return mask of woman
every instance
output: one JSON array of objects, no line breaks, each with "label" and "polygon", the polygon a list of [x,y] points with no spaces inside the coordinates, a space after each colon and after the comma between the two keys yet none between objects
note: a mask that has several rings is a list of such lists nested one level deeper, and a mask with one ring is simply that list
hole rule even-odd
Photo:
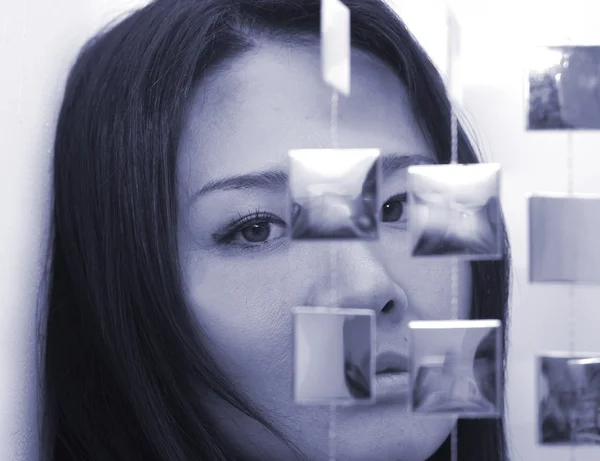
[{"label": "woman", "polygon": [[[157,0],[92,40],[81,53],[69,76],[56,132],[54,174],[55,191],[52,271],[45,362],[46,428],[45,460],[323,460],[328,456],[328,408],[295,405],[292,399],[291,307],[299,305],[319,306],[328,298],[328,254],[313,242],[289,242],[284,218],[286,153],[293,148],[330,147],[330,90],[320,78],[319,0]],[[409,259],[404,207],[406,166],[420,155],[432,163],[449,162],[450,107],[441,79],[428,58],[392,11],[378,0],[346,0],[352,15],[352,95],[339,101],[339,147],[376,147],[393,154],[382,189],[380,241],[374,243],[346,242],[339,248],[338,299],[341,307],[376,309],[380,345],[405,352],[408,320],[450,317],[450,263]],[[448,418],[419,418],[406,412],[403,405],[380,405],[339,409],[336,421],[336,449],[338,460],[450,460],[449,435],[455,421]],[[503,260],[460,265],[461,317],[506,319],[508,246]],[[458,422],[459,459],[485,461],[504,460],[506,450],[502,420]],[[461,128],[458,157],[464,164],[478,161]]]}]

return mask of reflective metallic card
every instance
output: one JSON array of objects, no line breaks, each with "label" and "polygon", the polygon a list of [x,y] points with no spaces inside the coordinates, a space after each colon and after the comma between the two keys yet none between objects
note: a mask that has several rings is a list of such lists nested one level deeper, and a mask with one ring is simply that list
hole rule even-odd
[{"label": "reflective metallic card", "polygon": [[529,61],[528,92],[528,119],[527,126],[529,130],[555,130],[600,129],[600,46],[558,46],[556,47],[537,47],[531,50]]},{"label": "reflective metallic card", "polygon": [[448,40],[447,41],[448,50],[447,73],[447,84],[453,103],[458,104],[462,103],[463,95],[463,89],[464,85],[462,72],[463,72],[461,45],[462,37],[462,29],[455,14],[450,7],[447,11]]},{"label": "reflective metallic card", "polygon": [[379,216],[378,201],[380,178],[379,149],[302,149],[289,151],[289,188],[287,210],[288,221],[291,225],[291,239],[346,239],[377,240],[379,236]]},{"label": "reflective metallic card", "polygon": [[412,256],[449,256],[467,260],[494,260],[502,258],[502,227],[499,198],[500,188],[500,164],[445,164],[411,166],[408,170],[408,225],[411,234]]},{"label": "reflective metallic card", "polygon": [[592,284],[600,283],[600,202],[600,197],[588,196],[534,195],[529,198],[529,273],[531,282],[554,282]]},{"label": "reflective metallic card", "polygon": [[351,36],[350,11],[348,7],[338,0],[321,0],[321,60],[322,72],[324,80],[336,90],[348,97],[350,93],[351,79]]},{"label": "reflective metallic card", "polygon": [[293,393],[295,402],[304,405],[327,405],[334,404],[343,406],[374,403],[375,399],[374,385],[375,367],[375,319],[374,310],[313,307],[296,307],[294,311],[294,360]]},{"label": "reflective metallic card", "polygon": [[583,353],[556,352],[543,354],[537,358],[537,363],[538,443],[546,445],[600,445],[600,353]]},{"label": "reflective metallic card", "polygon": [[499,418],[503,411],[502,380],[502,360],[501,323],[497,320],[460,320],[455,321],[414,321],[409,323],[411,403],[412,412],[431,414],[453,414],[463,418]]}]

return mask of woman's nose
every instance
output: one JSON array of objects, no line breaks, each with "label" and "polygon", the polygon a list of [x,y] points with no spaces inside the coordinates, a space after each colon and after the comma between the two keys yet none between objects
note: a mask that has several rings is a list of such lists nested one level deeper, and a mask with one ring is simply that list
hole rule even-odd
[{"label": "woman's nose", "polygon": [[397,324],[401,321],[408,306],[408,301],[405,291],[390,276],[385,268],[385,265],[371,248],[376,243],[372,242],[346,242],[341,246],[332,245],[329,250],[330,254],[329,272],[328,290],[324,290],[322,294],[329,293],[329,299],[335,299],[335,307],[373,309],[378,317],[383,317]]}]

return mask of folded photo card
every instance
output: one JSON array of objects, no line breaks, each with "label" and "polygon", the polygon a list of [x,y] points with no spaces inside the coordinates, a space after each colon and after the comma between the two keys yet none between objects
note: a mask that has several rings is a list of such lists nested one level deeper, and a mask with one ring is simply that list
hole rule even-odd
[{"label": "folded photo card", "polygon": [[379,236],[379,214],[378,201],[381,172],[379,163],[380,153],[379,149],[303,149],[289,151],[289,184],[287,210],[288,221],[291,225],[290,238],[298,240],[346,240],[350,239],[367,240],[377,240]]},{"label": "folded photo card", "polygon": [[303,405],[334,405],[345,406],[371,404],[375,402],[375,311],[371,309],[357,309],[314,307],[295,307],[293,314],[293,337],[294,363],[293,392],[295,403]]},{"label": "folded photo card", "polygon": [[600,353],[587,353],[551,352],[537,356],[538,420],[538,440],[540,444],[549,445],[600,445]]},{"label": "folded photo card", "polygon": [[339,0],[321,0],[321,58],[322,72],[325,82],[344,95],[349,97],[351,82],[351,57],[350,10]]},{"label": "folded photo card", "polygon": [[499,418],[502,413],[502,352],[501,323],[497,320],[449,320],[447,321],[414,321],[409,324],[411,403],[411,410],[416,413],[439,415],[440,414],[452,414],[462,418]]},{"label": "folded photo card", "polygon": [[447,256],[467,260],[496,260],[502,258],[502,243],[503,235],[500,204],[500,164],[444,164],[411,166],[408,170],[408,225],[411,236],[413,257]]},{"label": "folded photo card", "polygon": [[449,6],[446,13],[447,19],[447,45],[448,49],[447,56],[447,73],[446,80],[449,94],[453,103],[458,104],[462,104],[464,87],[463,79],[462,52],[461,48],[462,34],[462,29],[454,11]]}]

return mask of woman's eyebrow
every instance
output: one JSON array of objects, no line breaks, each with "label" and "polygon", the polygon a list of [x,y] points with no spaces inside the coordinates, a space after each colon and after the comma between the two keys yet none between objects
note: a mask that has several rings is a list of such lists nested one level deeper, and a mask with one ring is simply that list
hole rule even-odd
[{"label": "woman's eyebrow", "polygon": [[[189,207],[199,198],[207,195],[215,191],[232,190],[262,189],[275,192],[285,190],[288,182],[288,175],[286,170],[278,168],[274,169],[230,176],[213,180],[209,182],[191,196],[189,203]],[[406,155],[395,153],[382,155],[381,160],[382,177],[385,179],[399,170],[406,168],[412,165],[433,164],[436,162],[429,157],[424,155]]]},{"label": "woman's eyebrow", "polygon": [[436,163],[434,159],[424,155],[405,155],[394,153],[382,156],[381,161],[382,176],[384,180],[399,170],[415,165],[427,165]]}]

